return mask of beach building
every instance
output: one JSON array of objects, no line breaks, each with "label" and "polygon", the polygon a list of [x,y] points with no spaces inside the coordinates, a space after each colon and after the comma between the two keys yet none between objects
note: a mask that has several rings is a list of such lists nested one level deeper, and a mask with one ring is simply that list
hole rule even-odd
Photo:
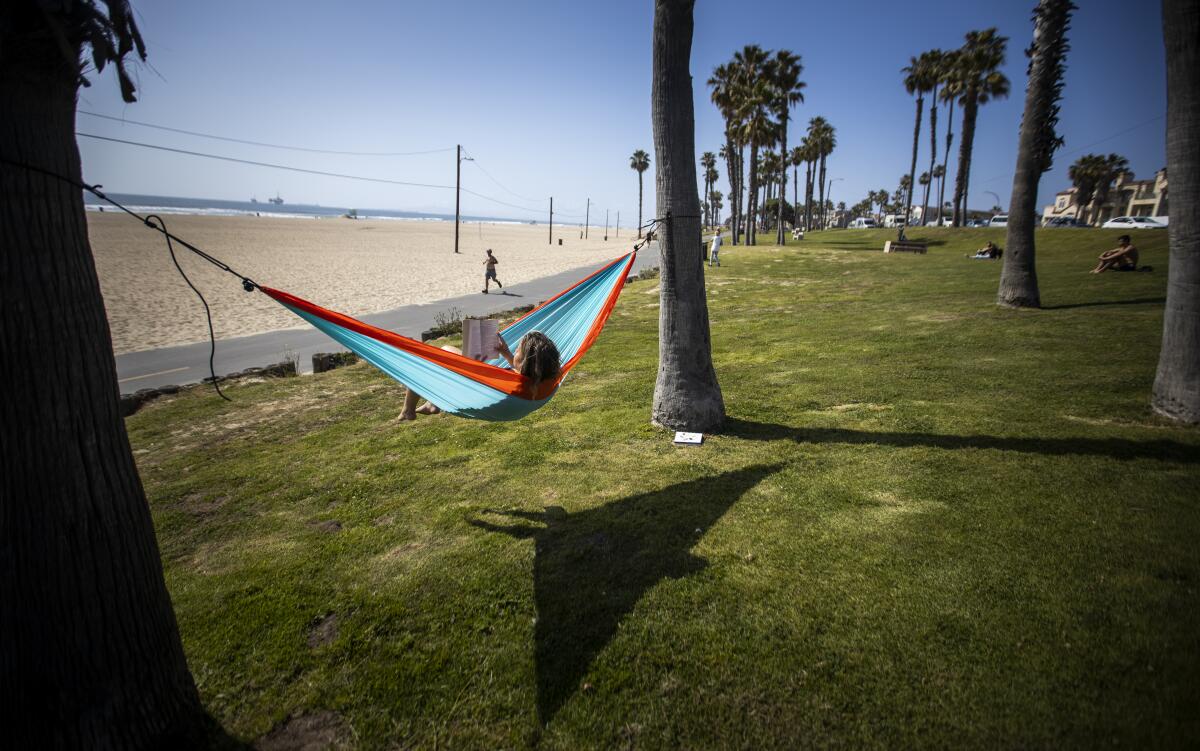
[{"label": "beach building", "polygon": [[[1116,178],[1105,202],[1099,205],[1094,201],[1086,213],[1086,218],[1090,224],[1097,226],[1116,216],[1169,216],[1167,173],[1164,168],[1157,171],[1153,179],[1135,180],[1132,173],[1122,173]],[[1043,208],[1042,223],[1047,225],[1052,219],[1063,218],[1078,219],[1079,207],[1075,197],[1078,188],[1071,187],[1056,194],[1054,203]]]}]

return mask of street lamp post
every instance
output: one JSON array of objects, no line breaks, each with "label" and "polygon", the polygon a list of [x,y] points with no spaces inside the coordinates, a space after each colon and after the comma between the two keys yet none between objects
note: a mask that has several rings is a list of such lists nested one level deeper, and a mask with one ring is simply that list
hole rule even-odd
[{"label": "street lamp post", "polygon": [[[831,191],[833,182],[845,180],[843,178],[831,178],[828,180],[827,189],[825,193],[827,202],[832,203],[832,195]],[[821,207],[822,217],[822,229],[826,228],[826,224],[824,220],[826,216],[824,206]]]}]

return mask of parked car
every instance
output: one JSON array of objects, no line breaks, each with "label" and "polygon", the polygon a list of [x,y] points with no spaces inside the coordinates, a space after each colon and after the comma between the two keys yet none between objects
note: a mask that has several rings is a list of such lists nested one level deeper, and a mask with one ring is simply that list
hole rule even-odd
[{"label": "parked car", "polygon": [[874,218],[868,217],[858,217],[848,227],[852,229],[856,229],[877,228],[877,224]]},{"label": "parked car", "polygon": [[995,227],[1006,227],[1008,222],[1008,216],[1002,214],[993,216],[988,223],[988,226]]},{"label": "parked car", "polygon": [[1080,223],[1071,217],[1056,217],[1047,221],[1044,225],[1045,227],[1056,228],[1070,228],[1083,227],[1087,226]]},{"label": "parked car", "polygon": [[1162,229],[1168,226],[1149,217],[1120,216],[1106,221],[1101,228],[1130,229]]}]

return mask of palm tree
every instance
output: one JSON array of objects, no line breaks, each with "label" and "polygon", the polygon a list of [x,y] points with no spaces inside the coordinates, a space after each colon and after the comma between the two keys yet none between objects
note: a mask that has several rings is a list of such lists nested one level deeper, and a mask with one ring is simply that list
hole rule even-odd
[{"label": "palm tree", "polygon": [[6,359],[5,396],[0,405],[0,476],[4,487],[0,531],[0,669],[3,673],[6,745],[13,748],[157,748],[203,737],[203,711],[184,653],[165,580],[151,516],[121,415],[111,337],[87,231],[79,154],[75,136],[76,102],[86,64],[100,70],[112,63],[125,103],[137,99],[125,58],[130,52],[145,60],[145,48],[127,1],[107,0],[104,10],[85,0],[64,0],[53,3],[0,3],[0,142],[5,162],[0,163],[0,238],[5,266],[0,278],[0,342]]},{"label": "palm tree", "polygon": [[906,74],[903,81],[907,93],[916,95],[916,113],[913,138],[912,153],[908,184],[910,193],[905,202],[904,221],[905,227],[909,224],[912,199],[912,190],[916,175],[916,167],[925,93],[932,91],[936,85],[937,75],[928,53],[923,53],[920,58],[914,57],[910,58],[910,65],[901,70]]},{"label": "palm tree", "polygon": [[720,153],[726,160],[726,167],[730,185],[730,195],[732,243],[737,246],[739,237],[738,216],[740,191],[738,158],[740,153],[740,144],[738,140],[740,124],[737,120],[736,95],[737,81],[737,72],[732,62],[716,67],[707,82],[711,90],[711,100],[721,113],[725,123],[725,132],[726,142]]},{"label": "palm tree", "polygon": [[734,54],[734,65],[738,72],[737,100],[737,112],[741,127],[742,140],[750,147],[750,169],[747,199],[746,223],[747,245],[753,245],[756,240],[757,195],[758,187],[758,153],[761,146],[769,146],[773,139],[775,124],[771,119],[772,85],[766,70],[768,58],[766,52],[757,45],[748,45]]},{"label": "palm tree", "polygon": [[1085,223],[1084,217],[1088,215],[1088,210],[1092,203],[1097,185],[1105,168],[1103,157],[1093,154],[1088,154],[1080,157],[1068,168],[1068,176],[1076,189],[1073,199],[1078,207],[1076,219],[1081,223]]},{"label": "palm tree", "polygon": [[771,62],[771,76],[775,91],[774,103],[776,116],[779,120],[781,166],[780,194],[777,209],[777,244],[786,245],[783,221],[783,207],[786,190],[786,161],[789,157],[787,143],[787,136],[790,108],[804,101],[802,90],[807,86],[799,78],[803,70],[800,57],[787,50],[778,50]]},{"label": "palm tree", "polygon": [[[932,49],[922,54],[929,77],[929,82],[931,86],[930,109],[930,141],[931,145],[929,167],[929,174],[931,178],[936,177],[937,131],[937,122],[939,91],[944,73],[946,55],[941,49]],[[922,224],[928,224],[928,215],[922,213]],[[928,207],[927,199],[924,203],[923,213]]]},{"label": "palm tree", "polygon": [[1152,406],[1155,411],[1170,418],[1189,423],[1200,423],[1200,244],[1196,241],[1200,236],[1200,171],[1197,164],[1197,145],[1200,141],[1200,100],[1195,83],[1200,74],[1200,59],[1195,41],[1200,35],[1200,8],[1194,0],[1163,0],[1163,21],[1167,74],[1167,167],[1171,182],[1171,220],[1169,228],[1169,257],[1168,288],[1164,316],[1162,347],[1152,394]]},{"label": "palm tree", "polygon": [[638,238],[642,238],[643,212],[643,173],[650,167],[650,157],[646,151],[639,149],[632,154],[630,161],[630,167],[637,172],[639,188],[638,213]]},{"label": "palm tree", "polygon": [[[944,179],[946,171],[944,165],[936,165],[931,174],[931,178],[938,180],[938,189],[940,194],[944,195]],[[941,226],[942,210],[941,205],[940,207],[939,205],[937,215],[937,225]]]},{"label": "palm tree", "polygon": [[998,304],[1010,307],[1041,307],[1035,264],[1035,217],[1037,193],[1041,175],[1052,166],[1053,154],[1064,141],[1056,132],[1060,109],[1066,53],[1069,48],[1067,38],[1071,13],[1076,7],[1070,0],[1041,0],[1034,12],[1033,42],[1027,52],[1030,59],[1024,112],[1020,130],[1019,145],[1006,233],[1006,247],[997,299]]},{"label": "palm tree", "polygon": [[719,191],[714,189],[710,193],[709,199],[715,227],[721,227],[720,216],[720,212],[723,206],[723,194]]},{"label": "palm tree", "polygon": [[805,231],[810,231],[812,227],[812,206],[814,187],[815,168],[820,156],[818,145],[812,134],[811,122],[809,134],[803,138],[801,147],[803,151],[806,164],[806,191],[805,214]]},{"label": "palm tree", "polygon": [[822,209],[819,229],[825,229],[825,220],[827,215],[824,209],[825,205],[826,175],[826,159],[836,147],[836,138],[835,129],[823,118],[818,117],[818,136],[816,140],[819,151],[820,164],[818,189],[820,197],[819,204]]},{"label": "palm tree", "polygon": [[946,205],[945,196],[945,177],[948,173],[948,160],[953,138],[954,105],[963,88],[960,61],[961,55],[959,50],[941,53],[938,63],[938,79],[942,89],[939,96],[948,105],[947,120],[947,128],[943,161],[940,168],[938,215],[938,225],[942,225],[943,211]]},{"label": "palm tree", "polygon": [[652,421],[660,427],[706,433],[720,426],[725,418],[724,403],[711,358],[710,333],[703,274],[696,241],[700,234],[695,165],[692,81],[689,66],[693,29],[693,0],[656,0],[653,33],[652,74],[652,119],[655,150],[658,163],[656,186],[657,214],[664,217],[660,254],[659,366],[652,407]]},{"label": "palm tree", "polygon": [[800,217],[799,214],[798,191],[798,166],[805,161],[805,153],[803,147],[793,147],[791,151],[788,155],[788,164],[793,168],[793,227],[799,226]]},{"label": "palm tree", "polygon": [[928,202],[930,190],[931,176],[929,172],[922,172],[918,179],[918,183],[923,187],[923,198],[921,220],[922,225],[928,224]]},{"label": "palm tree", "polygon": [[1009,90],[1009,80],[997,69],[1004,64],[1007,38],[997,35],[995,27],[981,31],[971,31],[966,34],[966,42],[960,50],[958,71],[961,81],[961,92],[959,99],[963,107],[962,138],[959,149],[959,162],[955,188],[955,224],[959,226],[968,209],[967,202],[971,162],[978,107],[993,99],[1006,97]]},{"label": "palm tree", "polygon": [[1123,173],[1129,173],[1129,167],[1127,159],[1119,155],[1110,153],[1107,157],[1102,158],[1097,162],[1098,172],[1095,199],[1094,223],[1098,224],[1103,220],[1102,207],[1107,203],[1113,181]]},{"label": "palm tree", "polygon": [[711,188],[710,175],[714,170],[716,162],[716,157],[713,152],[707,151],[702,154],[700,159],[700,163],[704,168],[704,183],[705,197],[703,202],[705,209],[705,222],[706,226],[712,226],[707,215],[708,199],[709,192]]}]

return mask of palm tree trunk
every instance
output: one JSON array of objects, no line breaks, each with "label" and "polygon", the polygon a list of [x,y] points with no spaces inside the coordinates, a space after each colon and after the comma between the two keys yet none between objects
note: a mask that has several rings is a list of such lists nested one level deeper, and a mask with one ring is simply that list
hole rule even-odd
[{"label": "palm tree trunk", "polygon": [[910,176],[908,192],[904,209],[904,225],[909,226],[912,200],[916,183],[916,176],[915,171],[918,154],[918,148],[924,100],[922,96],[918,96],[916,103],[916,115],[913,139],[912,153],[909,177]]},{"label": "palm tree trunk", "polygon": [[781,152],[780,189],[777,210],[777,244],[786,246],[786,240],[783,223],[783,206],[786,193],[786,171],[788,157],[787,144],[787,118],[785,112],[781,127]]},{"label": "palm tree trunk", "polygon": [[930,114],[930,129],[931,147],[929,168],[930,182],[926,187],[921,221],[923,225],[928,225],[928,200],[932,186],[932,182],[936,164],[937,141],[936,137],[937,129],[937,106],[938,88],[935,83],[932,92]]},{"label": "palm tree trunk", "polygon": [[1036,199],[1041,176],[1050,166],[1056,139],[1055,127],[1057,120],[1056,107],[1060,94],[1066,45],[1066,34],[1073,6],[1071,0],[1041,0],[1034,14],[1035,27],[1030,51],[1029,74],[1007,225],[1006,246],[998,292],[998,304],[1010,307],[1041,307],[1035,262]]},{"label": "palm tree trunk", "polygon": [[792,223],[793,229],[799,225],[799,218],[797,213],[799,209],[798,202],[798,164],[793,164],[793,188]]},{"label": "palm tree trunk", "polygon": [[642,240],[642,170],[638,168],[637,173],[637,239]]},{"label": "palm tree trunk", "polygon": [[[0,164],[0,347],[5,359],[5,392],[0,413],[0,595],[0,671],[4,685],[4,733],[10,748],[152,748],[201,743],[203,711],[186,661],[165,581],[150,512],[133,458],[118,403],[118,385],[108,324],[89,242],[81,191],[67,182],[7,164]],[[0,70],[0,140],[4,156],[80,182],[81,168],[75,140],[76,67],[63,63],[62,53],[49,34],[26,34],[21,54],[8,56]],[[0,35],[6,43],[14,26],[8,9],[0,12]]]},{"label": "palm tree trunk", "polygon": [[819,229],[823,230],[826,229],[825,224],[826,220],[825,201],[825,196],[826,158],[826,154],[822,153],[820,157],[820,165],[819,190],[820,196],[818,204],[819,219],[818,224]]},{"label": "palm tree trunk", "polygon": [[757,166],[758,144],[752,141],[750,145],[749,180],[747,195],[746,230],[746,244],[752,246],[756,244],[757,204],[758,189],[757,178]]},{"label": "palm tree trunk", "polygon": [[693,29],[693,0],[656,0],[654,17],[652,107],[653,132],[657,162],[656,197],[658,215],[668,217],[660,246],[660,319],[659,366],[652,408],[652,423],[669,429],[707,432],[719,427],[725,419],[724,403],[711,358],[710,332],[704,281],[704,268],[695,239],[699,236],[695,162],[693,89],[689,66]]},{"label": "palm tree trunk", "polygon": [[812,231],[812,207],[814,164],[813,160],[806,161],[806,193],[805,216],[805,231]]},{"label": "palm tree trunk", "polygon": [[1195,40],[1200,37],[1200,8],[1194,0],[1163,0],[1163,20],[1167,73],[1167,167],[1171,182],[1171,219],[1169,227],[1169,272],[1162,345],[1152,397],[1152,407],[1157,413],[1188,423],[1200,423],[1200,166],[1196,160],[1200,151],[1200,99],[1195,83],[1200,73],[1200,61]]},{"label": "palm tree trunk", "polygon": [[962,137],[960,142],[959,161],[955,185],[954,202],[954,226],[962,226],[967,208],[964,204],[967,184],[967,172],[969,168],[973,143],[973,137],[977,104],[974,94],[968,91],[963,108]]},{"label": "palm tree trunk", "polygon": [[748,244],[749,241],[743,225],[748,197],[744,193],[746,187],[745,182],[745,169],[744,146],[739,145],[738,152],[738,178],[737,201],[737,214],[736,221],[743,244]]},{"label": "palm tree trunk", "polygon": [[952,125],[953,127],[953,112],[955,100],[951,98],[948,104],[946,143],[942,167],[942,175],[939,180],[938,225],[941,227],[945,202],[944,199],[946,178],[948,174],[948,160],[953,138]]}]

